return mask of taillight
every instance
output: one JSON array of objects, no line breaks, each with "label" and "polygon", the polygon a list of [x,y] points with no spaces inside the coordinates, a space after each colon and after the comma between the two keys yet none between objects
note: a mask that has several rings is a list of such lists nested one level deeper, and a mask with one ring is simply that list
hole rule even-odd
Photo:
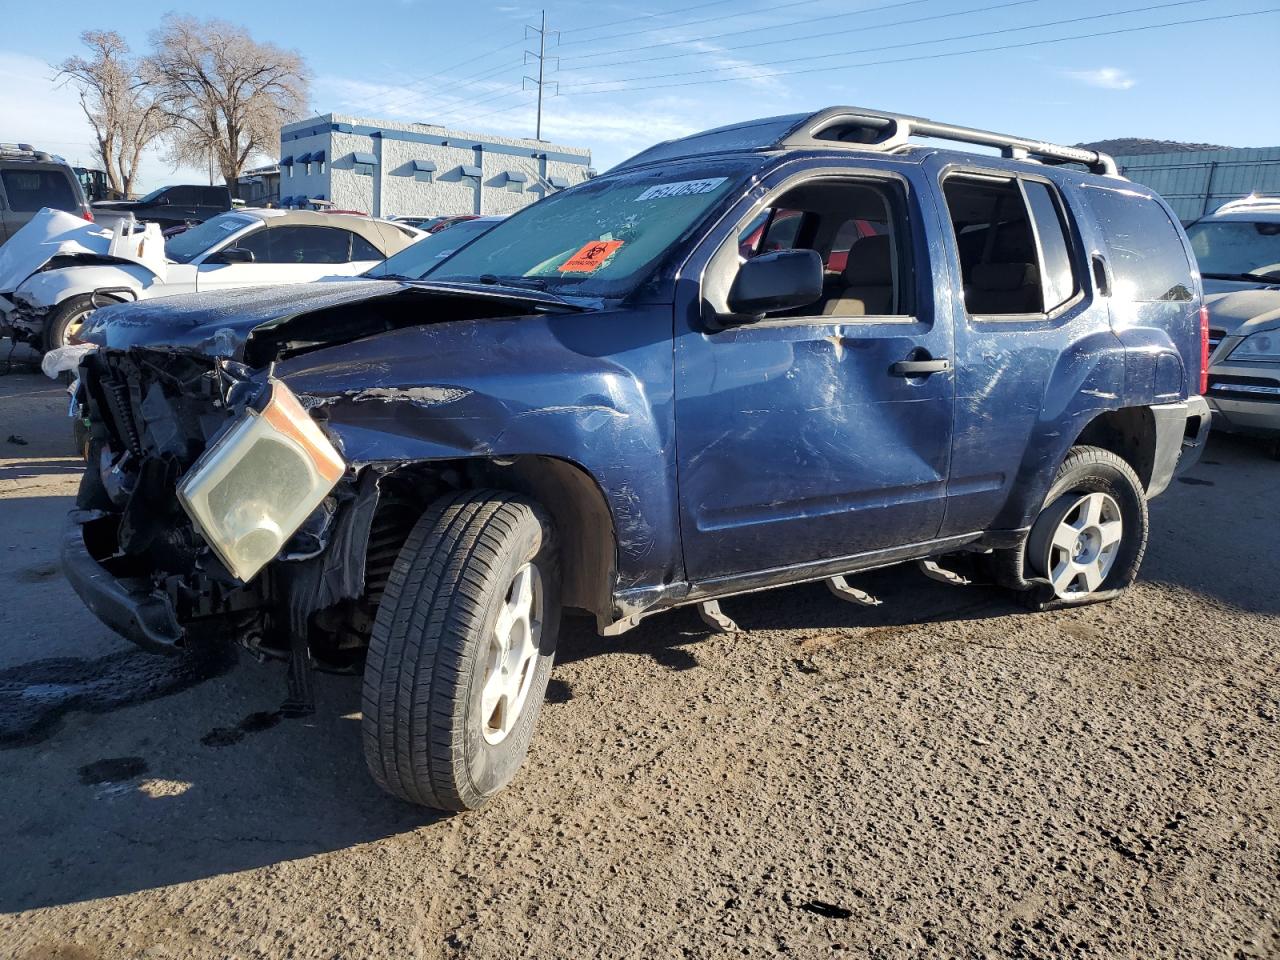
[{"label": "taillight", "polygon": [[83,219],[89,222],[95,222],[93,214],[91,210],[87,207],[83,209],[82,214]]},{"label": "taillight", "polygon": [[1208,392],[1210,351],[1209,346],[1209,312],[1207,307],[1202,306],[1199,313],[1200,319],[1200,330],[1201,364],[1199,386],[1199,392],[1202,396]]}]

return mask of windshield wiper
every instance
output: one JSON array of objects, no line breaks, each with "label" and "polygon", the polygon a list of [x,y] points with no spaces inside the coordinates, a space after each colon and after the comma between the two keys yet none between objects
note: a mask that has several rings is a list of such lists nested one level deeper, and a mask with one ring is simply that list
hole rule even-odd
[{"label": "windshield wiper", "polygon": [[1247,272],[1239,273],[1219,273],[1207,272],[1202,274],[1202,278],[1243,281],[1266,283],[1280,283],[1280,276]]},{"label": "windshield wiper", "polygon": [[480,283],[491,285],[525,287],[538,290],[546,290],[547,286],[546,280],[538,278],[515,277],[509,276],[501,276],[490,274],[483,274],[477,278]]}]

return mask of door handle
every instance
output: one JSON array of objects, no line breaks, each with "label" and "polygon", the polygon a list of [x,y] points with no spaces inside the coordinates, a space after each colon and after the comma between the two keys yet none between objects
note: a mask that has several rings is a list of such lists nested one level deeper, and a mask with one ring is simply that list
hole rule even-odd
[{"label": "door handle", "polygon": [[935,373],[947,372],[952,368],[950,359],[938,359],[903,360],[894,363],[890,369],[891,375],[910,378],[919,377],[926,377]]}]

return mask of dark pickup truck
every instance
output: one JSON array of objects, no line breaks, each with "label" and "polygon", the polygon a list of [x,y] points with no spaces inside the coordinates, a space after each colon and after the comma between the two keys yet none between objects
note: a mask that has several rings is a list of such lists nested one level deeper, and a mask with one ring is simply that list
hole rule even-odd
[{"label": "dark pickup truck", "polygon": [[[562,610],[585,612],[610,637],[663,610],[693,603],[716,629],[737,629],[717,604],[725,596],[820,579],[844,599],[875,602],[845,578],[861,570],[916,560],[935,576],[979,570],[1038,610],[1112,599],[1134,583],[1148,539],[1147,504],[1200,449],[1210,420],[1202,394],[1206,345],[1200,283],[1184,232],[1157,195],[1122,178],[1105,154],[847,106],[737,125],[654,146],[604,175],[535,203],[429,267],[409,249],[387,261],[378,278],[150,301],[99,310],[87,322],[77,399],[92,428],[92,453],[63,547],[68,578],[102,621],[152,649],[173,652],[226,640],[288,661],[292,705],[305,709],[311,668],[364,671],[364,745],[371,775],[394,795],[435,807],[472,809],[509,782],[525,755],[551,667]],[[1003,157],[945,150],[913,136],[998,147]]]},{"label": "dark pickup truck", "polygon": [[113,219],[132,215],[137,221],[159,223],[163,229],[199,223],[232,209],[232,201],[229,189],[225,186],[173,185],[160,188],[135,201],[102,201],[93,203],[92,208],[96,220],[109,224]]}]

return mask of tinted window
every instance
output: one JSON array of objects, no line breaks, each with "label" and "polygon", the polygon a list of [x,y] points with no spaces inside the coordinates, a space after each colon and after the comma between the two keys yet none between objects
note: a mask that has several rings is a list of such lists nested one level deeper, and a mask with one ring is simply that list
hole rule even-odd
[{"label": "tinted window", "polygon": [[352,246],[351,255],[351,261],[367,261],[372,260],[379,261],[384,259],[383,254],[366,239],[358,234],[352,234],[351,239]]},{"label": "tinted window", "polygon": [[1040,259],[1026,205],[1016,180],[994,180],[983,178],[950,177],[944,182],[944,192],[959,254],[966,308],[970,314],[985,316],[1018,315],[1043,312],[1044,304],[1040,273]]},{"label": "tinted window", "polygon": [[195,190],[195,202],[199,204],[211,206],[225,206],[227,201],[227,196],[224,188],[214,187],[197,187]]},{"label": "tinted window", "polygon": [[1085,193],[1105,236],[1114,280],[1114,295],[1120,299],[1135,301],[1186,301],[1193,298],[1189,287],[1191,268],[1176,228],[1162,206],[1153,200],[1137,194],[1089,186]]},{"label": "tinted window", "polygon": [[349,261],[349,243],[351,235],[348,231],[329,227],[291,225],[274,227],[252,234],[236,245],[254,252],[255,263],[327,264],[345,263]]},{"label": "tinted window", "polygon": [[1036,228],[1042,260],[1041,264],[1046,310],[1051,310],[1071,299],[1077,290],[1072,261],[1070,239],[1061,204],[1055,190],[1044,182],[1024,181],[1023,185]]},{"label": "tinted window", "polygon": [[0,172],[0,178],[11,209],[20,212],[34,212],[46,207],[71,212],[79,212],[80,206],[68,174],[55,170],[39,170],[7,169]]}]

